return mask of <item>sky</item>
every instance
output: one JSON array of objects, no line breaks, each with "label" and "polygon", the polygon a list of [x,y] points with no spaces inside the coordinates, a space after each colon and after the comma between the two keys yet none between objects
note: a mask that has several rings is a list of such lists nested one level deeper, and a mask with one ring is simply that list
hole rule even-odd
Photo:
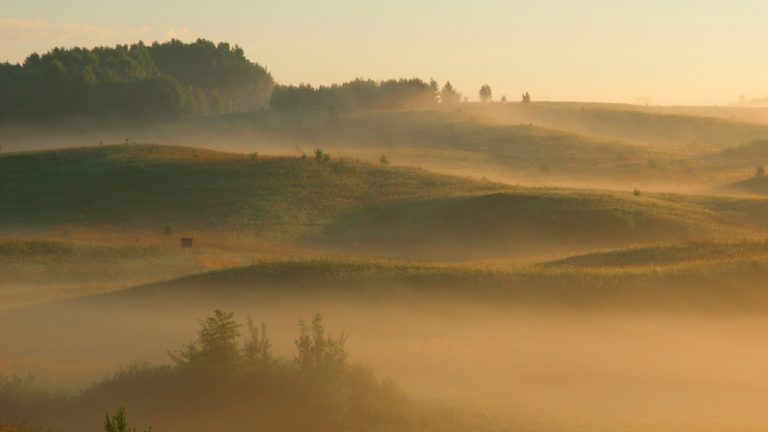
[{"label": "sky", "polygon": [[768,98],[768,56],[763,47],[768,39],[768,0],[525,0],[377,0],[222,0],[201,2],[192,0],[134,0],[121,2],[98,0],[0,0],[0,61],[21,62],[30,52],[43,52],[57,46],[91,46],[175,38],[191,41],[199,37],[241,45],[250,59],[267,67],[278,83],[328,84],[358,78],[386,79],[397,77],[435,78],[441,84],[447,80],[474,101],[481,85],[490,84],[496,98],[518,99],[525,90],[536,100],[569,100],[659,104],[722,105],[736,101],[742,94],[748,98]]}]

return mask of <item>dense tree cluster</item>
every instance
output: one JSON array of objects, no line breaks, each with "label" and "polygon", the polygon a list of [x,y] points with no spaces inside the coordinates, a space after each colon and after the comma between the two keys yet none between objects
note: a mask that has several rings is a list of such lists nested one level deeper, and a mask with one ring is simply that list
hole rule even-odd
[{"label": "dense tree cluster", "polygon": [[32,54],[21,64],[0,63],[0,116],[44,119],[76,115],[96,116],[117,116],[131,118],[165,118],[188,114],[202,114],[251,109],[267,105],[273,84],[272,77],[264,68],[246,59],[242,50],[225,43],[214,44],[206,39],[187,44],[176,40],[164,43],[123,45],[112,47],[54,49],[42,55]]},{"label": "dense tree cluster", "polygon": [[438,102],[438,84],[434,81],[426,82],[420,79],[404,79],[380,81],[358,79],[347,83],[315,87],[306,84],[298,85],[276,86],[272,94],[270,104],[273,109],[290,111],[303,110],[326,110],[335,109],[347,111],[354,110],[380,109],[419,108],[432,106]]}]

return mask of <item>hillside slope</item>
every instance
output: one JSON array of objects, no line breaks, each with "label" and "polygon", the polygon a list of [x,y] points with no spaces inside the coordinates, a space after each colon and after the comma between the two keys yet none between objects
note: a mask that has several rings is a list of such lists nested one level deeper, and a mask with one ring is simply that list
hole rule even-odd
[{"label": "hillside slope", "polygon": [[265,260],[246,267],[214,271],[101,295],[78,298],[65,303],[47,305],[44,309],[65,311],[71,306],[128,308],[137,306],[163,309],[183,298],[185,306],[208,307],[212,304],[242,307],[281,300],[317,304],[320,298],[370,302],[374,301],[422,304],[424,308],[437,311],[443,300],[488,304],[503,308],[517,307],[528,304],[543,304],[572,308],[633,307],[676,308],[700,307],[707,309],[734,308],[758,310],[768,303],[768,295],[758,282],[768,275],[768,266],[761,256],[711,260],[678,266],[646,266],[634,268],[555,266],[493,266],[458,264],[454,265],[338,258],[301,260]]},{"label": "hillside slope", "polygon": [[768,138],[768,125],[736,121],[705,115],[692,115],[696,110],[673,109],[675,107],[645,107],[619,104],[551,102],[537,102],[530,104],[497,104],[477,107],[478,114],[503,122],[511,123],[528,122],[575,133],[619,140],[644,146],[663,147],[703,151],[720,149],[762,139]]},{"label": "hillside slope", "polygon": [[433,247],[428,251],[443,256],[473,249],[488,255],[496,253],[517,254],[565,252],[589,248],[707,238],[743,237],[763,232],[767,229],[768,200],[688,196],[668,194],[643,194],[639,196],[629,193],[564,189],[520,189],[476,196],[445,197],[403,201],[369,206],[348,214],[325,227],[319,238],[342,245],[363,248],[373,245],[401,250],[410,248],[421,257],[427,245]]},{"label": "hillside slope", "polygon": [[505,189],[502,185],[434,174],[419,170],[392,168],[339,160],[318,162],[311,158],[260,158],[242,154],[222,153],[190,148],[152,145],[123,145],[28,153],[0,154],[0,228],[7,230],[40,228],[66,224],[140,229],[160,231],[167,225],[185,230],[194,229],[243,231],[272,238],[295,238],[318,228],[338,214],[368,203],[379,203],[405,198],[487,192]]},{"label": "hillside slope", "polygon": [[50,147],[80,146],[84,143],[123,142],[130,136],[130,141],[176,143],[217,150],[279,155],[311,153],[319,146],[335,155],[375,162],[384,154],[393,164],[415,166],[446,173],[537,184],[550,184],[554,181],[592,182],[621,180],[633,185],[644,179],[665,179],[679,176],[684,160],[664,149],[649,149],[612,140],[596,138],[528,124],[507,124],[491,121],[463,110],[391,111],[341,114],[338,118],[330,118],[326,112],[302,112],[288,113],[269,111],[189,118],[159,125],[126,128],[116,124],[102,130],[90,124],[81,125],[79,129],[92,131],[86,134],[67,130],[11,129],[6,133],[10,138],[6,141],[0,135],[0,142],[6,150],[23,150],[39,148],[41,142]]},{"label": "hillside slope", "polygon": [[746,179],[735,181],[720,187],[719,190],[729,193],[747,195],[768,196],[768,177],[762,176],[751,176]]},{"label": "hillside slope", "polygon": [[768,200],[729,198],[564,189],[531,189],[432,173],[422,170],[367,164],[349,160],[317,161],[313,158],[260,157],[182,147],[150,145],[125,145],[0,155],[0,229],[4,231],[37,231],[65,226],[107,230],[129,230],[160,233],[167,229],[185,232],[228,233],[236,237],[301,243],[315,247],[352,249],[414,257],[429,251],[432,259],[486,256],[498,253],[517,254],[556,250],[574,251],[588,248],[701,238],[753,235],[768,228]]},{"label": "hillside slope", "polygon": [[768,240],[742,240],[726,242],[706,242],[698,241],[629,248],[590,253],[543,263],[542,267],[553,268],[616,268],[623,267],[652,268],[680,266],[699,266],[710,265],[714,267],[722,266],[726,263],[749,260],[765,260],[768,256]]}]

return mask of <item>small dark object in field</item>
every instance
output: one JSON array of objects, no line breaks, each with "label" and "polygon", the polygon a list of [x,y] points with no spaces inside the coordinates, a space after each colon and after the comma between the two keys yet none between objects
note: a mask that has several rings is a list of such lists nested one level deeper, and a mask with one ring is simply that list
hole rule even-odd
[{"label": "small dark object in field", "polygon": [[193,238],[191,237],[187,237],[189,238],[182,238],[181,241],[181,247],[184,248],[191,248],[193,243]]},{"label": "small dark object in field", "polygon": [[636,188],[635,188],[633,192],[634,197],[635,196],[639,196],[641,195],[641,191]]}]

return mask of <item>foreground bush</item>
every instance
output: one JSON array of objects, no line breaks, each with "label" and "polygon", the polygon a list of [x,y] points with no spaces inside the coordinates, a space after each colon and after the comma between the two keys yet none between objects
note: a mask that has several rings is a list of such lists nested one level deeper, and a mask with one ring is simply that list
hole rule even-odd
[{"label": "foreground bush", "polygon": [[[151,426],[154,431],[266,430],[271,431],[343,431],[478,430],[483,423],[481,417],[458,411],[417,403],[408,399],[390,380],[380,381],[368,370],[348,365],[344,335],[334,337],[327,334],[321,315],[315,315],[310,322],[300,321],[294,358],[275,357],[272,353],[265,325],[257,326],[249,319],[245,327],[236,321],[234,314],[218,310],[202,322],[196,338],[181,350],[171,353],[173,364],[161,366],[139,363],[121,369],[76,396],[57,396],[34,390],[30,383],[19,379],[4,381],[7,385],[0,389],[0,422],[30,422],[36,426],[67,430],[96,430],[104,426],[93,413],[103,413],[116,407],[125,407],[134,422]],[[108,417],[111,428],[115,428],[115,417]]]}]

